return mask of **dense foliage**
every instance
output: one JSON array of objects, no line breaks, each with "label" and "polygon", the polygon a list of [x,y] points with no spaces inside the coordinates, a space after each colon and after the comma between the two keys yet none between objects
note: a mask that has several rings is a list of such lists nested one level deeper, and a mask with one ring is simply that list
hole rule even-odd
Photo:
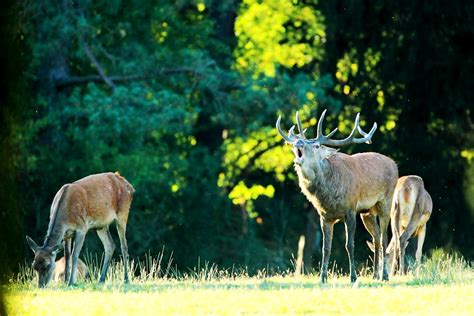
[{"label": "dense foliage", "polygon": [[[344,135],[350,131],[355,113],[362,111],[362,126],[377,121],[380,127],[372,144],[343,148],[343,152],[377,151],[395,158],[401,175],[419,174],[434,199],[434,212],[428,226],[426,250],[435,246],[453,248],[472,258],[474,211],[474,139],[472,74],[474,70],[472,43],[474,39],[472,4],[454,0],[447,4],[404,1],[393,5],[384,1],[361,2],[352,0],[328,1],[253,0],[237,1],[188,0],[172,1],[23,1],[15,10],[14,38],[19,40],[21,83],[9,107],[18,106],[23,110],[6,124],[9,165],[17,200],[1,206],[8,212],[16,211],[24,226],[16,232],[21,239],[26,232],[37,240],[45,235],[52,198],[61,185],[95,172],[120,171],[136,188],[127,234],[132,257],[165,250],[180,268],[192,267],[199,261],[209,260],[225,267],[244,264],[252,271],[264,267],[286,269],[297,250],[298,237],[305,233],[312,244],[305,249],[312,254],[317,232],[313,209],[299,191],[292,165],[292,154],[273,128],[279,113],[288,129],[294,121],[294,114],[298,109],[311,134],[321,111],[328,107],[327,129],[337,126]],[[368,259],[368,252],[363,241],[369,237],[359,222],[355,257],[361,263]],[[346,264],[342,227],[338,228],[333,254],[340,266]],[[89,237],[86,244],[90,250],[101,249],[97,238]]]}]

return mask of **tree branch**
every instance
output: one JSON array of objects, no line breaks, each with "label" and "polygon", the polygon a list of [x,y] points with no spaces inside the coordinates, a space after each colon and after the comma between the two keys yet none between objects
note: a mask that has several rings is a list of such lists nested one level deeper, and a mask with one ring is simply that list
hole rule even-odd
[{"label": "tree branch", "polygon": [[100,77],[110,88],[115,89],[115,85],[111,79],[107,77],[104,70],[103,69],[95,57],[86,41],[84,39],[83,35],[79,33],[79,39],[83,47],[85,52],[89,59],[94,65],[98,72]]},{"label": "tree branch", "polygon": [[[115,86],[112,82],[126,82],[133,81],[150,80],[160,76],[177,73],[190,73],[196,76],[202,75],[203,74],[200,70],[215,64],[214,60],[209,62],[202,66],[197,69],[192,68],[188,67],[168,68],[169,69],[164,68],[152,74],[119,75],[104,77],[107,79]],[[91,82],[105,82],[107,83],[103,76],[99,75],[73,76],[61,79],[56,82],[56,87],[61,88],[74,85],[81,84],[85,84]]]}]

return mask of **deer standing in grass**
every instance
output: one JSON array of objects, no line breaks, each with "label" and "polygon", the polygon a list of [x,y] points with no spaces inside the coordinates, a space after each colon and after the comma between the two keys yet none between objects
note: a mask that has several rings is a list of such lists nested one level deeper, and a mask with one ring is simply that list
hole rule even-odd
[{"label": "deer standing in grass", "polygon": [[[109,265],[115,248],[115,244],[109,231],[109,225],[115,221],[121,245],[124,268],[124,280],[128,283],[128,250],[126,238],[126,227],[134,190],[133,186],[117,173],[103,173],[89,176],[72,183],[64,185],[55,195],[50,212],[50,220],[44,244],[40,247],[28,236],[26,236],[27,242],[35,255],[33,266],[38,275],[38,286],[43,287],[47,285],[52,277],[55,266],[55,259],[64,242],[65,268],[65,279],[69,286],[76,283],[78,259],[88,230],[96,230],[99,237],[103,244],[105,254],[99,282],[104,282]],[[71,269],[69,269],[69,261],[71,261]],[[72,242],[74,245],[71,255]]]},{"label": "deer standing in grass", "polygon": [[[394,194],[392,205],[391,216],[392,238],[387,249],[392,275],[396,273],[397,264],[401,274],[406,273],[405,262],[405,250],[408,244],[408,240],[413,237],[417,237],[417,243],[415,261],[418,266],[421,262],[422,250],[426,234],[426,225],[431,215],[433,206],[431,197],[424,187],[424,183],[421,177],[414,175],[400,177],[397,183]],[[369,248],[374,252],[374,245],[368,241]]]},{"label": "deer standing in grass", "polygon": [[393,199],[391,215],[392,238],[388,250],[392,257],[391,264],[391,273],[394,274],[396,270],[397,262],[398,261],[400,273],[405,273],[405,251],[410,237],[417,237],[417,248],[415,258],[417,266],[421,261],[422,249],[426,234],[426,224],[431,215],[433,205],[431,197],[424,187],[424,183],[421,177],[413,175],[400,177],[398,180]]},{"label": "deer standing in grass", "polygon": [[[380,269],[382,269],[383,279],[388,281],[388,273],[386,253],[387,241],[387,229],[390,218],[390,209],[393,193],[398,177],[398,169],[394,161],[383,155],[373,152],[350,155],[340,153],[336,150],[324,145],[337,147],[359,143],[369,143],[377,127],[376,122],[369,133],[365,133],[359,126],[359,114],[357,114],[354,127],[349,136],[341,140],[331,140],[337,128],[325,136],[322,131],[322,123],[325,116],[326,110],[322,114],[317,125],[317,136],[313,139],[307,139],[297,111],[296,120],[299,135],[294,132],[295,125],[289,130],[288,134],[284,133],[280,126],[280,116],[275,124],[279,133],[292,148],[295,155],[294,164],[298,176],[300,189],[320,214],[323,241],[321,282],[327,283],[328,267],[332,244],[333,226],[336,222],[341,221],[345,222],[346,238],[346,249],[349,257],[351,282],[355,282],[357,278],[354,259],[354,237],[356,226],[356,214],[360,213],[364,225],[371,235],[375,246],[374,265],[374,279],[380,279]],[[354,137],[357,129],[363,137],[359,138]],[[378,216],[380,224],[376,222]]]}]

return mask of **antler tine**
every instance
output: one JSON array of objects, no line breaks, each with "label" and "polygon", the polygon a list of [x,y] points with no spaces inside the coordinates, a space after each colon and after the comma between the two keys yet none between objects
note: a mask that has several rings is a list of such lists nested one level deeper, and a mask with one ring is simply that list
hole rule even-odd
[{"label": "antler tine", "polygon": [[324,135],[322,131],[322,124],[324,120],[327,109],[325,109],[321,115],[318,121],[317,128],[317,134],[316,138],[309,140],[312,143],[318,142],[321,144],[325,144],[330,137],[334,135],[337,131],[338,129],[336,128],[327,135]]},{"label": "antler tine", "polygon": [[296,119],[298,130],[300,134],[301,138],[306,139],[305,135],[304,134],[306,130],[307,129],[303,129],[300,119],[299,115],[299,111],[297,111],[296,114]]},{"label": "antler tine", "polygon": [[354,137],[358,127],[359,127],[360,121],[360,113],[357,113],[354,123],[354,126],[350,134],[347,138],[350,138],[352,141]]},{"label": "antler tine", "polygon": [[317,133],[316,140],[319,140],[322,135],[323,137],[322,126],[322,122],[324,121],[325,115],[327,111],[327,109],[325,109],[322,113],[319,120],[318,119],[317,128]]},{"label": "antler tine", "polygon": [[327,141],[326,139],[325,144],[332,146],[343,146],[352,143],[353,139],[355,135],[356,130],[359,123],[360,118],[360,114],[359,112],[356,116],[354,124],[354,127],[351,132],[349,136],[344,139],[340,140],[334,140],[327,138]]},{"label": "antler tine", "polygon": [[298,136],[294,133],[295,125],[293,125],[288,132],[289,137],[295,137]]},{"label": "antler tine", "polygon": [[285,134],[281,128],[280,124],[281,120],[281,116],[279,116],[276,123],[276,127],[278,132],[286,142],[291,143],[292,143],[296,140],[294,136],[292,135],[294,127],[294,125],[290,130],[288,136]]},{"label": "antler tine", "polygon": [[360,139],[356,139],[353,141],[357,141],[357,143],[365,143],[370,144],[372,143],[371,139],[373,135],[377,128],[377,124],[375,121],[374,124],[372,128],[369,132],[370,133],[365,133],[361,128],[360,126],[357,126],[358,132],[364,137]]},{"label": "antler tine", "polygon": [[[375,122],[373,127],[369,133],[365,133],[360,127],[359,124],[360,118],[360,114],[359,112],[356,116],[355,122],[354,123],[354,127],[351,132],[349,136],[344,139],[340,140],[333,140],[328,138],[325,142],[325,144],[332,146],[342,146],[347,145],[353,143],[370,143],[372,137],[377,127],[377,125]],[[360,131],[358,132],[363,136],[365,137],[361,138],[354,138],[356,131]]]},{"label": "antler tine", "polygon": [[327,135],[323,137],[328,138],[329,138],[335,134],[337,132],[338,128],[336,128],[332,131]]}]

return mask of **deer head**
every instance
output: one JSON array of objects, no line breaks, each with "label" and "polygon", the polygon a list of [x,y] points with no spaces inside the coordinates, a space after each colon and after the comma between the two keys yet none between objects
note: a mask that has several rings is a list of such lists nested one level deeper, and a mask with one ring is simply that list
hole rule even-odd
[{"label": "deer head", "polygon": [[[337,132],[337,127],[327,135],[324,135],[322,129],[322,124],[327,110],[324,110],[317,124],[317,137],[312,139],[307,139],[305,135],[306,129],[303,130],[298,111],[296,114],[296,119],[298,134],[294,133],[295,125],[292,126],[287,134],[284,133],[280,125],[281,117],[280,115],[276,123],[276,127],[279,133],[292,148],[295,155],[294,163],[297,165],[316,163],[336,152],[337,150],[326,146],[339,147],[350,144],[365,143],[371,143],[371,139],[378,125],[375,122],[369,133],[366,133],[359,127],[360,113],[358,113],[355,120],[354,127],[349,136],[341,140],[335,140],[330,138]],[[358,139],[355,136],[357,130],[363,137]]]},{"label": "deer head", "polygon": [[38,275],[38,286],[41,288],[46,286],[52,278],[55,266],[55,259],[57,254],[62,248],[61,244],[51,247],[45,245],[39,246],[28,236],[26,236],[27,243],[30,247],[35,255],[34,260],[32,265],[34,269]]}]

